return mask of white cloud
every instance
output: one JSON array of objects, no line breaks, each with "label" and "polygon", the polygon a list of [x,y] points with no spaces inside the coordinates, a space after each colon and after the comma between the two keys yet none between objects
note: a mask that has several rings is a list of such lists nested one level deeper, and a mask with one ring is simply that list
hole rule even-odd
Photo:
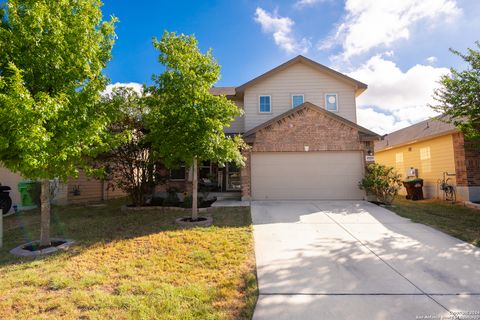
[{"label": "white cloud", "polygon": [[393,115],[380,112],[372,108],[359,108],[357,111],[357,118],[359,125],[363,126],[377,133],[382,135],[397,130],[401,129],[408,126],[412,124],[412,123],[406,120],[397,120]]},{"label": "white cloud", "polygon": [[106,89],[102,92],[102,95],[106,96],[111,94],[114,89],[114,88],[123,87],[131,88],[132,89],[139,94],[143,92],[143,85],[139,83],[134,82],[124,83],[117,82],[117,83],[107,85]]},{"label": "white cloud", "polygon": [[297,0],[294,5],[295,8],[301,9],[308,6],[312,6],[318,3],[328,1],[326,0]]},{"label": "white cloud", "polygon": [[[359,107],[359,123],[371,129],[377,129],[380,133],[391,132],[403,126],[421,121],[437,114],[427,105],[435,103],[432,97],[434,91],[438,86],[438,81],[441,75],[449,73],[449,69],[417,64],[404,72],[392,61],[386,59],[380,55],[375,55],[357,69],[347,74],[369,85],[368,89],[356,100]],[[379,119],[384,119],[380,124]],[[388,119],[383,117],[387,115]]]},{"label": "white cloud", "polygon": [[431,65],[435,64],[438,60],[437,57],[433,56],[431,56],[427,58],[426,61],[427,63]]},{"label": "white cloud", "polygon": [[461,14],[461,10],[457,5],[456,0],[404,0],[400,1],[392,0],[388,1],[370,0],[347,0],[345,6],[346,15],[332,36],[319,43],[318,49],[331,48],[337,44],[341,44],[343,48],[342,58],[346,59],[359,54],[366,53],[373,48],[382,46],[389,47],[395,42],[402,39],[409,40],[413,27],[420,22],[427,22],[431,24],[440,21],[443,23],[451,21]]},{"label": "white cloud", "polygon": [[294,21],[288,17],[281,17],[276,12],[270,13],[259,7],[256,10],[254,20],[261,25],[263,32],[272,34],[275,42],[279,47],[288,53],[299,53],[306,54],[311,46],[310,41],[305,38],[299,40],[294,37],[293,32]]}]

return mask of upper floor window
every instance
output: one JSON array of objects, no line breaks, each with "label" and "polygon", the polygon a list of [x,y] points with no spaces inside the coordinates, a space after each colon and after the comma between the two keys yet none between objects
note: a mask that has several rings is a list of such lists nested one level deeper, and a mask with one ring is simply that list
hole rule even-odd
[{"label": "upper floor window", "polygon": [[304,95],[302,94],[296,94],[292,95],[292,108],[298,107],[299,106],[304,103]]},{"label": "upper floor window", "polygon": [[259,112],[262,113],[270,113],[271,111],[271,96],[265,95],[263,96],[259,96]]},{"label": "upper floor window", "polygon": [[426,147],[424,148],[420,148],[420,159],[422,160],[426,160],[431,159],[431,156],[430,147]]},{"label": "upper floor window", "polygon": [[325,102],[326,110],[331,111],[338,111],[338,95],[335,93],[329,93],[325,94]]},{"label": "upper floor window", "polygon": [[401,153],[396,153],[395,156],[395,162],[398,163],[403,163],[404,161],[403,152],[399,152]]}]

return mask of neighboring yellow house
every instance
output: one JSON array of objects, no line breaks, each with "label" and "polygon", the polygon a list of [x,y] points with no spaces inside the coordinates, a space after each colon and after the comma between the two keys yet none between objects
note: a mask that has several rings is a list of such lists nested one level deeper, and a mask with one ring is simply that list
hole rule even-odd
[{"label": "neighboring yellow house", "polygon": [[[433,118],[386,135],[383,140],[375,143],[375,159],[377,163],[394,167],[402,175],[402,179],[406,178],[412,168],[417,170],[419,178],[425,179],[423,191],[426,198],[442,198],[443,193],[440,189],[440,185],[444,172],[448,173],[450,179],[449,183],[455,186],[458,201],[480,201],[480,151],[465,146],[463,134],[451,124],[440,121],[442,118]],[[406,193],[402,187],[401,194]]]}]

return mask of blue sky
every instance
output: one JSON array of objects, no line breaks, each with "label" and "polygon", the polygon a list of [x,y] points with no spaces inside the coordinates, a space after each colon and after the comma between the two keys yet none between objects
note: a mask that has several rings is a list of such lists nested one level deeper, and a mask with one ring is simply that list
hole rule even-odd
[{"label": "blue sky", "polygon": [[480,0],[348,0],[344,1],[326,0],[255,1],[251,0],[225,1],[204,1],[104,0],[104,13],[106,17],[113,14],[120,19],[117,29],[118,39],[113,51],[113,60],[109,63],[106,73],[113,83],[151,83],[152,74],[162,72],[151,42],[153,37],[160,37],[164,30],[196,35],[202,50],[213,49],[213,53],[222,66],[222,78],[217,85],[222,86],[239,85],[297,55],[302,54],[368,84],[369,88],[358,100],[358,119],[359,123],[380,133],[386,133],[419,121],[435,114],[426,105],[431,102],[432,92],[440,75],[446,73],[451,65],[458,68],[464,67],[460,59],[452,55],[447,48],[452,47],[463,51],[468,47],[473,47],[476,40],[480,40]]}]

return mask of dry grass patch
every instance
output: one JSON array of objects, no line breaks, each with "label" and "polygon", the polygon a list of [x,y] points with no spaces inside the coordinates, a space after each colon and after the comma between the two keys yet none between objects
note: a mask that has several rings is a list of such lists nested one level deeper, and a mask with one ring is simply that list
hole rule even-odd
[{"label": "dry grass patch", "polygon": [[219,209],[213,212],[214,227],[179,230],[173,224],[174,219],[184,214],[180,212],[120,212],[120,202],[116,201],[103,208],[85,207],[55,208],[53,219],[53,234],[74,239],[78,244],[66,251],[37,261],[15,258],[8,254],[7,250],[28,240],[38,238],[39,216],[37,211],[5,218],[6,231],[5,245],[0,254],[0,319],[250,319],[256,300],[257,293],[251,221],[249,209]]}]

